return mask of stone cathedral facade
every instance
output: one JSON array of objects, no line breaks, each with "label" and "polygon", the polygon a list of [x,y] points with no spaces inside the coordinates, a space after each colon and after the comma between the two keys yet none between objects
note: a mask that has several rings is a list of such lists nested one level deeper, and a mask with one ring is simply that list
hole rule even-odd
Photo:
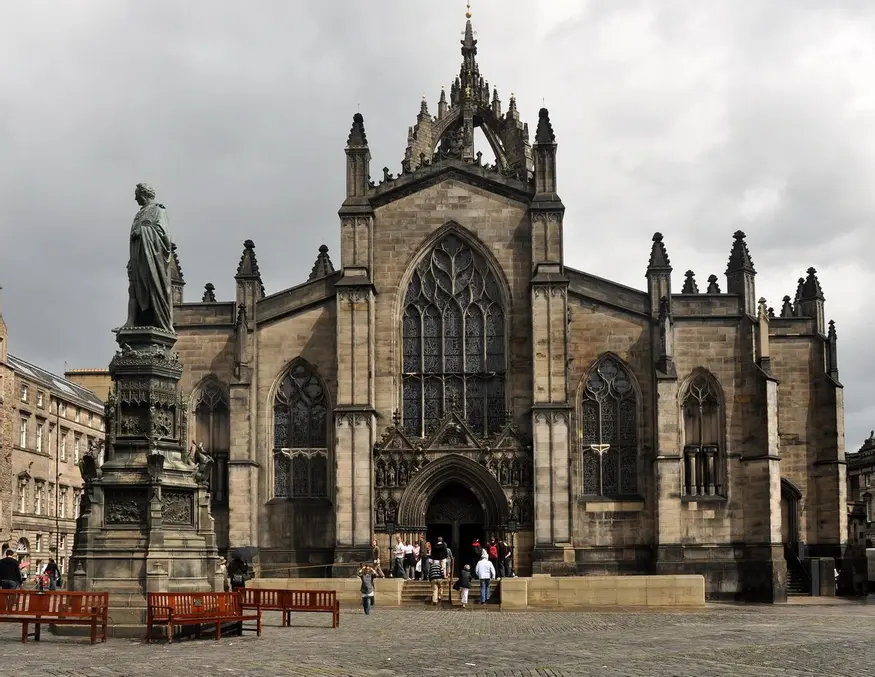
[{"label": "stone cathedral facade", "polygon": [[[702,573],[710,597],[780,600],[808,556],[843,557],[847,532],[842,390],[838,377],[835,327],[825,321],[823,292],[812,268],[777,313],[756,296],[754,267],[743,232],[726,241],[729,260],[723,285],[712,274],[701,291],[691,271],[678,290],[663,235],[656,233],[649,247],[623,253],[631,261],[640,256],[646,290],[633,289],[572,268],[563,257],[564,205],[557,191],[557,143],[547,109],[541,109],[532,139],[512,96],[506,107],[482,77],[470,19],[466,25],[460,73],[432,113],[423,99],[397,176],[384,169],[374,181],[363,116],[355,114],[346,147],[346,197],[340,209],[340,261],[336,270],[324,245],[306,282],[266,295],[252,242],[247,240],[236,273],[236,299],[218,302],[209,283],[200,302],[184,302],[182,268],[174,258],[175,325],[191,411],[190,439],[201,441],[217,460],[210,488],[219,547],[257,546],[264,575],[323,576],[347,571],[337,564],[368,560],[373,537],[386,546],[392,533],[443,535],[463,558],[474,536],[504,536],[515,543],[517,572],[574,575],[617,573]],[[480,143],[495,162],[485,163]]]}]

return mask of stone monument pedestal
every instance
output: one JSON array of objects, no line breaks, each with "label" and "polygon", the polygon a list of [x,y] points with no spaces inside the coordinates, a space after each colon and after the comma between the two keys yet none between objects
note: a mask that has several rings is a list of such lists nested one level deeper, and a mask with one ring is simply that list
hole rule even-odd
[{"label": "stone monument pedestal", "polygon": [[103,455],[91,450],[79,461],[85,484],[71,561],[70,589],[77,591],[104,591],[110,593],[110,634],[116,636],[145,636],[146,592],[223,591],[207,484],[212,460],[202,452],[192,459],[187,446],[187,403],[177,387],[183,371],[177,356],[170,351],[176,340],[176,334],[152,327],[127,327],[117,330],[118,351],[108,367],[114,384],[106,404],[106,443]]}]

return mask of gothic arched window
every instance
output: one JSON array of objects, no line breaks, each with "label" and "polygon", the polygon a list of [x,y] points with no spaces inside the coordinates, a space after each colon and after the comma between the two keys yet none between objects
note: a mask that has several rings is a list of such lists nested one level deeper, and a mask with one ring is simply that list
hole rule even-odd
[{"label": "gothic arched window", "polygon": [[209,485],[212,502],[227,505],[229,485],[228,476],[228,465],[230,445],[230,416],[227,390],[214,380],[207,380],[201,388],[194,408],[195,420],[194,442],[203,444],[205,451],[214,459]]},{"label": "gothic arched window", "polygon": [[303,363],[297,363],[288,373],[278,388],[274,403],[274,496],[279,497],[304,498],[319,498],[328,496],[327,433],[327,401],[324,387],[320,379]]},{"label": "gothic arched window", "polygon": [[697,370],[692,376],[683,394],[684,442],[684,491],[686,495],[694,496],[723,495],[722,471],[721,426],[722,407],[719,386],[710,374],[702,370]]},{"label": "gothic arched window", "polygon": [[407,289],[403,322],[403,417],[405,430],[412,436],[423,437],[433,433],[441,419],[451,411],[460,412],[476,432],[486,435],[497,432],[504,421],[506,356],[505,345],[505,313],[499,281],[485,259],[453,232],[441,239],[417,267]]},{"label": "gothic arched window", "polygon": [[583,496],[631,496],[637,494],[638,466],[638,405],[636,392],[631,376],[617,359],[607,356],[600,360],[584,382],[581,406],[582,445],[581,453],[582,461],[581,475]]}]

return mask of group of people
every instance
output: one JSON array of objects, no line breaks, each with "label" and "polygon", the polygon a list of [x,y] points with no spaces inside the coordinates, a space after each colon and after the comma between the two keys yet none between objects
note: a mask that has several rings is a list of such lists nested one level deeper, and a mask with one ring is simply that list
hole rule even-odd
[{"label": "group of people", "polygon": [[[11,549],[7,549],[4,556],[0,561],[0,589],[20,589],[28,578],[22,570],[23,565],[15,556],[15,552]],[[34,585],[37,590],[55,590],[62,584],[61,573],[57,564],[53,558],[49,558],[48,562],[44,568],[38,572],[34,580]]]},{"label": "group of people", "polygon": [[[452,577],[454,555],[448,543],[438,536],[434,544],[428,542],[423,534],[417,539],[404,541],[401,535],[396,535],[396,541],[392,549],[389,576],[410,580],[426,580],[431,582],[432,592],[432,604],[437,605],[442,601],[443,581]],[[492,538],[483,545],[478,538],[472,542],[473,557],[471,562],[464,564],[452,588],[460,592],[461,608],[467,607],[472,582],[477,579],[480,584],[480,604],[489,603],[491,593],[490,582],[505,577],[513,577],[513,548],[502,539]],[[370,614],[374,599],[374,579],[386,577],[381,566],[381,550],[375,538],[372,542],[373,552],[373,562],[362,566],[358,574],[361,581],[362,604],[366,614]]]}]

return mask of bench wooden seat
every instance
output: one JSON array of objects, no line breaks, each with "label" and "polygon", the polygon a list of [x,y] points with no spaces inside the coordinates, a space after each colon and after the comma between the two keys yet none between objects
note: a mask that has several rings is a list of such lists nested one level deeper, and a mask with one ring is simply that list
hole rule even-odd
[{"label": "bench wooden seat", "polygon": [[336,592],[332,590],[292,590],[243,588],[239,590],[242,595],[244,609],[275,610],[282,612],[282,627],[291,626],[291,612],[323,612],[332,614],[332,628],[336,628],[339,624],[340,616],[340,607]]},{"label": "bench wooden seat", "polygon": [[256,621],[256,634],[261,637],[262,625],[261,610],[248,614],[243,610],[241,594],[235,592],[223,593],[149,593],[147,600],[148,606],[146,642],[151,641],[154,625],[166,625],[168,642],[172,643],[175,628],[188,625],[197,625],[199,635],[200,625],[215,624],[216,640],[222,637],[222,624],[233,623],[237,625],[238,634],[242,635],[244,621]]},{"label": "bench wooden seat", "polygon": [[[107,637],[108,611],[109,594],[93,592],[42,591],[18,590],[0,590],[0,622],[22,623],[21,641],[26,642],[31,635],[35,641],[39,641],[42,624],[57,625],[89,625],[91,645],[98,641],[105,642]],[[34,633],[28,634],[30,624],[34,624]]]}]

